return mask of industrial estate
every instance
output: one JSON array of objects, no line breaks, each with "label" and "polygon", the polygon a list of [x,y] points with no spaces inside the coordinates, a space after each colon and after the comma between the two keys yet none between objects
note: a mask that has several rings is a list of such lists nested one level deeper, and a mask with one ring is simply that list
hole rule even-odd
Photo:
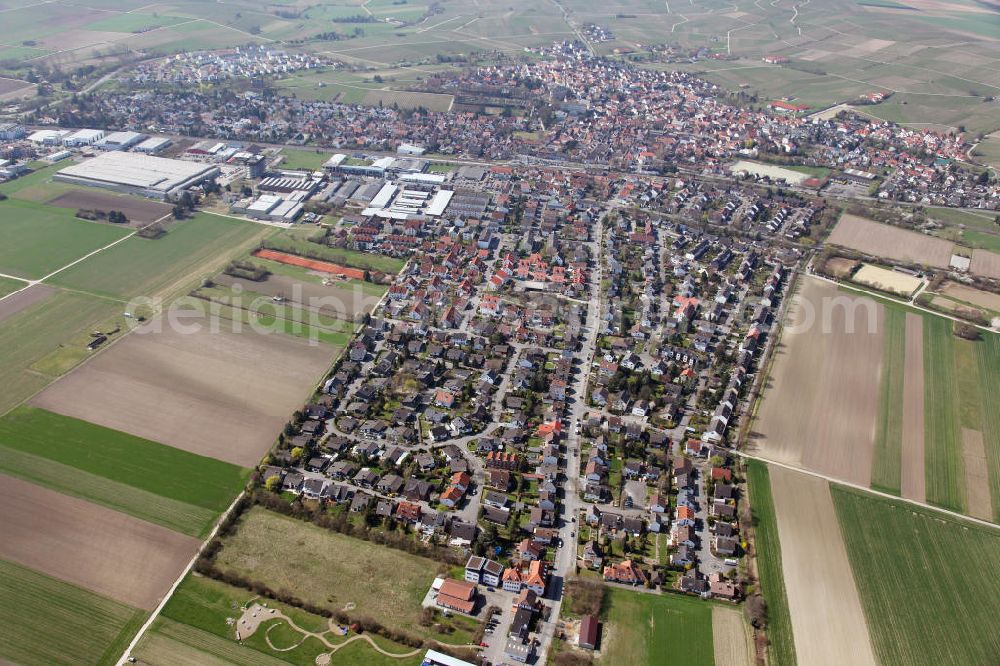
[{"label": "industrial estate", "polygon": [[172,3],[0,0],[0,662],[19,664],[383,664],[396,666],[694,664],[716,665],[993,664],[1000,649],[1000,155],[1000,4],[985,0],[655,2],[392,0]]}]

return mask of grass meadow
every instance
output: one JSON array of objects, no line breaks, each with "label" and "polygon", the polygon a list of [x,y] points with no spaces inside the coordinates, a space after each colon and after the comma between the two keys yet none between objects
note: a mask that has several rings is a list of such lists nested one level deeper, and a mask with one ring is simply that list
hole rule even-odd
[{"label": "grass meadow", "polygon": [[[226,258],[244,251],[272,231],[261,225],[200,212],[194,217],[171,226],[165,235],[155,239],[133,237],[72,267],[56,276],[51,282],[64,286],[113,297],[127,298],[139,295],[151,295],[174,284],[196,280],[203,271],[208,278],[225,265]],[[204,268],[208,263],[216,270],[212,271]]]},{"label": "grass meadow", "polygon": [[1000,650],[1000,633],[990,628],[996,628],[996,601],[1000,596],[1000,536],[995,531],[899,502],[880,498],[832,484],[831,490],[876,654],[883,664],[991,664]]},{"label": "grass meadow", "polygon": [[620,589],[608,589],[603,614],[604,625],[600,663],[612,665],[624,664],[647,665],[670,663],[694,666],[715,666],[712,624],[712,604],[699,599],[681,595],[667,594],[657,596]]},{"label": "grass meadow", "polygon": [[114,664],[146,618],[145,613],[70,584],[0,559],[0,623],[3,627],[3,638],[0,642],[0,658],[27,666],[80,663],[101,664]]},{"label": "grass meadow", "polygon": [[964,467],[962,457],[959,408],[960,404],[955,348],[957,344],[952,332],[952,321],[940,317],[926,316],[924,321],[925,423],[925,443],[926,496],[929,502],[957,511],[963,511],[965,507]]},{"label": "grass meadow", "polygon": [[[11,474],[103,504],[141,518],[162,524],[182,532],[197,536],[205,533],[216,516],[227,507],[246,482],[249,472],[240,467],[37,408],[21,407],[0,419],[0,448],[4,453],[3,467]],[[105,488],[100,487],[101,478],[111,483]],[[44,461],[53,461],[55,465],[47,469]],[[120,496],[113,492],[116,488],[124,491]]]},{"label": "grass meadow", "polygon": [[[265,583],[273,589],[286,589],[302,599],[323,607],[341,609],[353,602],[356,615],[373,617],[384,624],[416,634],[427,635],[431,631],[418,625],[422,600],[437,573],[437,562],[347,536],[254,506],[243,517],[236,531],[226,538],[216,561],[218,567]],[[430,637],[456,645],[468,640],[474,623],[456,617],[457,631],[446,636],[434,635]],[[289,556],[294,552],[310,553],[308,558],[297,558],[295,566],[289,566]]]},{"label": "grass meadow", "polygon": [[40,278],[130,233],[129,229],[115,227],[108,224],[89,222],[76,219],[71,211],[11,198],[0,203],[0,228],[4,241],[0,246],[0,272],[15,276],[35,279]]},{"label": "grass meadow", "polygon": [[302,237],[302,233],[286,232],[272,237],[268,241],[268,247],[281,251],[300,254],[354,268],[379,271],[391,274],[397,274],[405,264],[403,260],[385,256],[366,253],[352,250],[330,247],[311,242]]},{"label": "grass meadow", "polygon": [[768,622],[767,635],[769,642],[769,659],[776,666],[792,666],[796,663],[793,633],[785,588],[778,531],[771,491],[768,469],[764,462],[753,460],[747,460],[747,476],[755,538],[754,543],[760,587],[767,605]]}]

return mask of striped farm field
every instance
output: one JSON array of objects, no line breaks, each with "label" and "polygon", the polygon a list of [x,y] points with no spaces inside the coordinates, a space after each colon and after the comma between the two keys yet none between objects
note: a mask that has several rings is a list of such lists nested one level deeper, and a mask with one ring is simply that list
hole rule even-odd
[{"label": "striped farm field", "polygon": [[1000,336],[988,335],[981,341],[976,343],[975,354],[981,390],[980,395],[982,426],[992,502],[992,513],[994,522],[1000,523],[1000,409],[997,409],[997,396],[1000,396]]},{"label": "striped farm field", "polygon": [[48,666],[52,664],[114,664],[146,617],[144,612],[105,598],[81,588],[0,559],[0,661],[8,660],[27,666]]},{"label": "striped farm field", "polygon": [[775,516],[768,469],[765,463],[750,459],[747,463],[747,475],[755,537],[754,544],[760,587],[768,607],[768,620],[767,635],[769,643],[768,652],[771,663],[775,666],[793,666],[796,662],[794,641],[784,581],[781,557],[781,548]]},{"label": "striped farm field", "polygon": [[1000,651],[1000,631],[996,630],[996,601],[1000,596],[1000,532],[892,500],[880,498],[845,487],[833,486],[831,490],[877,658],[884,664],[993,664]]},{"label": "striped farm field", "polygon": [[924,322],[926,469],[927,501],[957,511],[964,511],[964,468],[962,463],[959,418],[959,397],[955,364],[955,345],[951,321],[940,317],[925,317]]},{"label": "striped farm field", "polygon": [[899,494],[900,484],[903,426],[903,398],[905,351],[905,311],[893,308],[886,308],[883,358],[880,382],[879,404],[874,447],[871,487],[888,493]]},{"label": "striped farm field", "polygon": [[219,513],[226,508],[245,483],[249,472],[235,465],[187,452],[77,419],[30,407],[21,407],[0,419],[0,468],[4,472],[64,493],[80,497],[192,536],[204,536]]}]

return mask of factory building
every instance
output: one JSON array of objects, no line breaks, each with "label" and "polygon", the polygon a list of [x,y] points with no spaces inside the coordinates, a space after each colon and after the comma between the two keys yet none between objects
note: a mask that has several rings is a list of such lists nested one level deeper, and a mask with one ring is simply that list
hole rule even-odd
[{"label": "factory building", "polygon": [[184,190],[215,178],[220,172],[216,166],[165,158],[155,157],[137,153],[115,152],[106,153],[64,169],[54,175],[54,180],[101,188],[158,199],[166,199],[177,195]]}]

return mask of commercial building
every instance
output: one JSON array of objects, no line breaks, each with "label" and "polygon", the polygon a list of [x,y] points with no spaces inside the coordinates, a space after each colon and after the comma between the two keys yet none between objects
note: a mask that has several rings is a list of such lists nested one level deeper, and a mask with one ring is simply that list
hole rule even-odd
[{"label": "commercial building", "polygon": [[434,650],[428,650],[424,656],[422,661],[421,666],[476,666],[472,663]]},{"label": "commercial building", "polygon": [[105,138],[105,131],[96,129],[81,129],[66,136],[63,140],[63,144],[67,147],[79,147],[92,145]]},{"label": "commercial building", "polygon": [[164,137],[151,137],[135,146],[134,151],[147,154],[157,154],[165,150],[173,143],[171,139]]},{"label": "commercial building", "polygon": [[0,123],[0,140],[11,141],[20,139],[25,137],[27,133],[23,125],[15,123]]},{"label": "commercial building", "polygon": [[118,151],[107,153],[66,168],[55,174],[54,179],[86,186],[97,187],[164,200],[184,190],[215,178],[220,173],[217,166]]},{"label": "commercial building", "polygon": [[134,132],[125,131],[111,133],[95,144],[98,148],[111,151],[121,151],[126,150],[140,143],[146,139],[146,135]]}]

